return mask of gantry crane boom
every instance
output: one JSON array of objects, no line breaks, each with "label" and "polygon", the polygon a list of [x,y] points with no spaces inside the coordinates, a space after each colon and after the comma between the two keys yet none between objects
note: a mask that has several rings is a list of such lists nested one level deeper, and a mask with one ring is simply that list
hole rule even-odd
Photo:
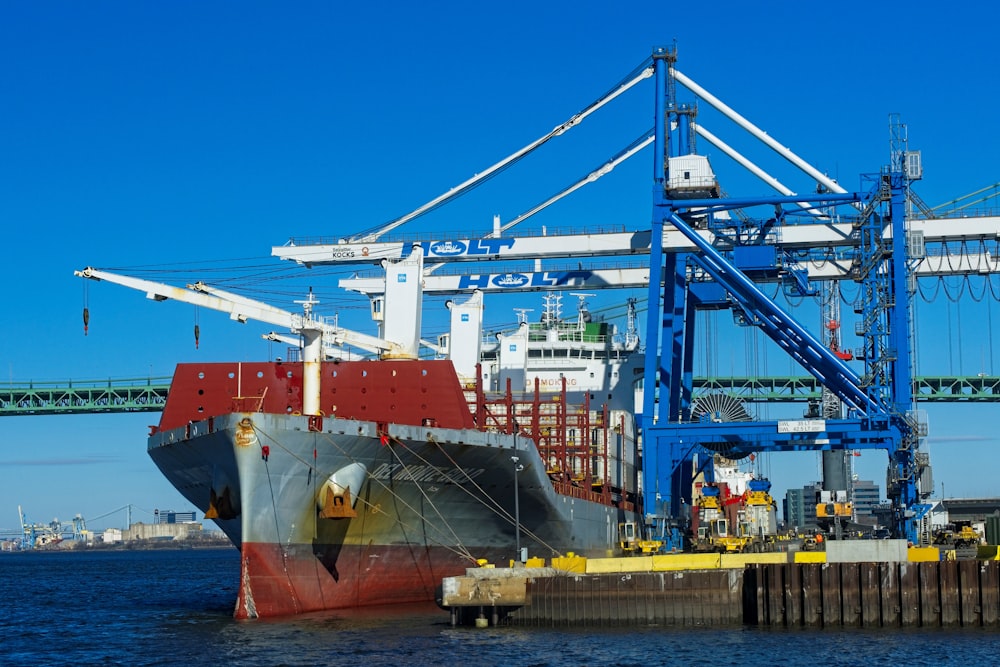
[{"label": "gantry crane boom", "polygon": [[[576,289],[630,289],[646,287],[650,278],[647,265],[591,268],[580,260],[601,255],[626,261],[634,256],[644,258],[649,252],[649,231],[587,235],[428,242],[423,244],[436,261],[504,259],[553,259],[570,256],[577,260],[572,268],[550,266],[547,270],[424,274],[423,291],[438,294],[462,294],[476,289],[490,293]],[[919,220],[910,221],[911,275],[918,277],[991,274],[1000,272],[1000,216],[974,218]],[[781,227],[781,241],[773,244],[784,258],[780,269],[771,276],[756,277],[759,282],[782,280],[792,272],[799,272],[808,281],[854,280],[857,257],[857,239],[850,236],[851,225],[846,223],[817,223]],[[384,294],[386,280],[380,275],[361,275],[339,280],[338,287],[368,295]],[[664,231],[663,253],[692,252],[696,244],[672,227]],[[446,243],[466,249],[466,255],[448,258],[433,249]],[[712,247],[722,239],[708,230],[693,230]],[[488,249],[488,253],[468,255],[469,247]],[[885,238],[891,239],[891,229],[886,228]],[[917,246],[924,246],[928,250],[918,253]],[[817,252],[802,255],[810,249]]]},{"label": "gantry crane boom", "polygon": [[[496,260],[522,260],[601,257],[640,256],[649,255],[651,234],[648,229],[632,231],[600,232],[565,235],[472,238],[428,240],[419,242],[426,258],[435,262],[470,262]],[[402,242],[378,242],[369,244],[325,243],[306,245],[288,244],[272,248],[272,255],[308,266],[335,264],[374,264],[384,259],[402,259],[410,246]],[[910,233],[920,235],[925,245],[997,239],[1000,234],[1000,216],[979,216],[975,217],[919,219],[909,221]],[[819,220],[805,224],[780,225],[780,237],[773,245],[783,250],[800,251],[819,249],[857,248],[858,242],[853,233],[853,222],[837,222]],[[666,229],[662,238],[662,252],[684,253],[695,250],[695,244],[674,229]],[[708,229],[697,229],[697,233],[714,247],[727,241],[724,234]],[[886,238],[891,239],[891,229],[886,228]],[[787,199],[802,199],[790,195]]]}]

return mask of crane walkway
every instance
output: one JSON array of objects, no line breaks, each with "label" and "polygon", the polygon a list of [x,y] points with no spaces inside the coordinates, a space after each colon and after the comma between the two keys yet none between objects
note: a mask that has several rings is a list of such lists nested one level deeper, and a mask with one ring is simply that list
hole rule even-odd
[{"label": "crane walkway", "polygon": [[[9,382],[0,388],[0,416],[150,412],[162,411],[169,392],[171,377],[88,380]],[[695,394],[725,393],[753,403],[773,403],[806,402],[820,399],[820,384],[814,377],[771,376],[767,377],[699,377],[694,380]],[[973,376],[926,376],[914,378],[915,391],[918,402],[1000,402],[1000,376],[980,375]]]}]

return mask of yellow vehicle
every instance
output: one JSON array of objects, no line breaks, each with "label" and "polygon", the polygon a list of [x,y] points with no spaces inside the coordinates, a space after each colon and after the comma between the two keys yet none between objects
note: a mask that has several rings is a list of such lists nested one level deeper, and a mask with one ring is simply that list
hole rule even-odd
[{"label": "yellow vehicle", "polygon": [[936,532],[933,542],[935,546],[944,546],[956,548],[962,548],[976,546],[982,543],[982,537],[972,526],[970,521],[954,521],[945,528]]},{"label": "yellow vehicle", "polygon": [[771,485],[767,479],[751,479],[744,494],[725,501],[730,511],[724,511],[719,488],[705,485],[702,489],[697,508],[700,520],[698,524],[693,546],[695,551],[711,551],[725,553],[741,553],[774,551],[777,531],[775,512],[776,504],[769,492]]},{"label": "yellow vehicle", "polygon": [[730,553],[742,553],[753,538],[743,536],[729,535],[728,522],[726,519],[719,519],[710,522],[706,528],[707,536],[707,543],[716,551]]},{"label": "yellow vehicle", "polygon": [[775,535],[758,535],[751,532],[752,528],[748,522],[742,522],[736,526],[736,531],[730,533],[727,519],[717,519],[709,522],[707,526],[699,526],[696,550],[703,551],[713,551],[721,553],[752,553],[769,552],[775,550]]},{"label": "yellow vehicle", "polygon": [[658,553],[662,548],[665,542],[658,540],[647,540],[641,539],[637,530],[637,526],[635,522],[619,523],[619,545],[623,553],[633,555]]}]

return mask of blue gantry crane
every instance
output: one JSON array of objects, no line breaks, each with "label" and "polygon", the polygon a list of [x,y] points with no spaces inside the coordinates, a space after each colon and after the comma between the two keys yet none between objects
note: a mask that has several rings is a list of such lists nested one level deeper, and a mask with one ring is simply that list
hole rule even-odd
[{"label": "blue gantry crane", "polygon": [[[757,452],[885,449],[891,462],[887,495],[894,507],[894,533],[916,542],[915,509],[921,502],[920,478],[928,460],[918,451],[923,428],[914,415],[913,404],[906,215],[909,181],[919,174],[919,161],[907,150],[902,125],[894,123],[890,165],[874,176],[864,178],[859,192],[850,193],[832,184],[814,195],[795,194],[737,199],[722,195],[706,159],[694,153],[692,123],[697,108],[676,101],[676,82],[689,83],[675,68],[676,50],[658,49],[653,54],[656,85],[654,183],[652,239],[678,231],[697,248],[691,253],[663,253],[660,244],[651,245],[643,422],[646,521],[668,546],[680,547],[685,507],[691,505],[692,476],[701,470],[711,476],[712,452],[738,459]],[[695,312],[704,308],[731,308],[738,323],[756,326],[838,398],[843,407],[837,416],[814,415],[801,419],[762,421],[728,421],[717,413],[691,421]],[[849,253],[851,277],[862,287],[856,309],[861,318],[863,374],[859,376],[834,349],[820,340],[760,288],[753,278],[778,279],[791,293],[816,294],[794,258],[773,241],[784,225],[822,224],[847,205],[855,243]],[[773,208],[774,214],[762,222],[750,219],[742,212],[763,205]],[[698,232],[705,227],[713,231],[714,244]]]},{"label": "blue gantry crane", "polygon": [[[424,272],[421,293],[455,294],[550,290],[649,287],[642,415],[645,514],[654,533],[665,537],[679,534],[696,471],[711,475],[712,452],[738,459],[756,452],[886,450],[891,464],[887,494],[895,507],[895,533],[915,539],[915,515],[926,491],[927,454],[919,449],[924,426],[915,418],[910,333],[910,280],[919,275],[936,276],[1000,268],[989,261],[987,245],[957,262],[911,262],[907,246],[911,238],[945,245],[955,238],[981,238],[984,230],[951,221],[922,220],[908,229],[909,182],[919,177],[919,155],[908,152],[901,123],[893,123],[889,166],[863,179],[852,193],[803,162],[677,70],[675,49],[656,49],[648,61],[604,97],[527,146],[410,213],[380,227],[330,243],[288,243],[272,250],[273,255],[310,267],[322,264],[370,264],[379,260],[401,260],[418,252],[433,262],[535,261],[534,269],[474,269],[467,275]],[[481,238],[427,240],[417,243],[384,240],[382,236],[472,189],[572,127],[650,75],[655,79],[655,127],[577,183],[503,225],[495,218],[493,231]],[[797,419],[735,422],[722,411],[693,410],[696,312],[706,309],[730,309],[738,323],[759,328],[821,384],[837,408]],[[513,227],[653,143],[654,151],[652,227],[569,235],[531,234],[515,237],[506,233]],[[855,280],[861,296],[855,301],[863,347],[850,355],[819,339],[759,287],[777,283],[788,295],[811,296],[819,293],[812,280]],[[820,187],[815,195],[796,194],[767,176],[696,122],[697,106],[678,101],[677,86],[686,87],[813,177]],[[295,330],[298,315],[199,283],[187,291],[89,268],[77,275],[128,285],[158,299],[171,298],[225,310],[241,322],[251,317]],[[694,150],[699,135],[764,179],[777,196],[733,198],[721,191],[706,157]],[[373,315],[384,313],[387,278],[382,273],[339,280],[340,287],[369,295]],[[378,352],[386,342],[330,326],[324,333],[331,340]],[[591,267],[583,264],[597,257],[623,258],[644,254],[649,248],[649,267]],[[441,353],[442,347],[419,340],[419,318],[405,324],[407,341]],[[573,257],[577,269],[541,267],[540,260]],[[767,218],[754,220],[746,212],[767,209]],[[848,364],[848,356],[865,364],[861,374]],[[292,340],[270,333],[270,340]],[[470,352],[470,369],[479,356]]]}]

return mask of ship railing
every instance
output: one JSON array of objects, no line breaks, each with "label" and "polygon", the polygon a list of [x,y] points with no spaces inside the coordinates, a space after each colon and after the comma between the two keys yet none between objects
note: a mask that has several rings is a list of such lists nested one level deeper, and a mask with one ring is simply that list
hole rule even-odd
[{"label": "ship railing", "polygon": [[609,338],[606,334],[590,334],[573,329],[560,329],[555,338],[550,338],[548,330],[531,331],[529,334],[529,342],[536,344],[538,346],[548,343],[553,347],[565,347],[571,343],[583,343],[598,346],[605,346]]},{"label": "ship railing", "polygon": [[[612,504],[610,485],[596,479],[598,470],[607,471],[609,467],[609,443],[613,433],[607,405],[591,410],[589,393],[584,394],[582,404],[569,405],[567,401],[567,379],[562,377],[558,393],[542,392],[540,380],[536,378],[534,391],[514,394],[509,378],[504,393],[488,393],[483,390],[481,368],[477,369],[477,383],[472,408],[477,428],[511,434],[517,433],[532,439],[542,460],[555,471],[554,481],[575,485],[591,499],[607,504]],[[600,485],[601,494],[586,489]]]},{"label": "ship railing", "polygon": [[629,511],[634,511],[635,507],[634,503],[621,498],[617,503],[613,503],[607,485],[602,485],[603,492],[598,492],[592,491],[576,483],[554,480],[553,485],[554,490],[561,495],[588,501],[600,504],[610,505],[614,504],[624,510]]}]

